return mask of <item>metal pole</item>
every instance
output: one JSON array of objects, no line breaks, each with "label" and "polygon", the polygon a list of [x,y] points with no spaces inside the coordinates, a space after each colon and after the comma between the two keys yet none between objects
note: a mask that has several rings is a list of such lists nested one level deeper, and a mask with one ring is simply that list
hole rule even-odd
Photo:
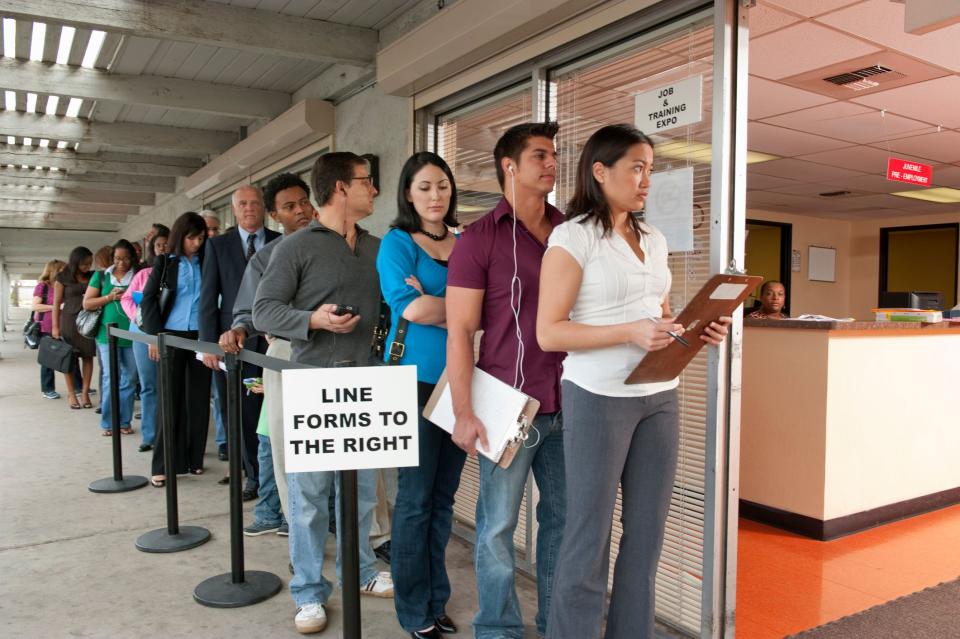
[{"label": "metal pole", "polygon": [[342,570],[343,639],[361,639],[360,609],[358,503],[357,470],[345,470],[339,472],[340,490],[340,542]]},{"label": "metal pole", "polygon": [[91,492],[104,493],[124,492],[140,488],[147,484],[147,478],[140,476],[133,476],[123,477],[122,466],[122,454],[120,433],[119,398],[120,375],[119,364],[118,338],[112,333],[112,329],[117,328],[117,323],[109,323],[107,327],[109,354],[108,361],[110,376],[110,401],[112,440],[113,477],[93,481],[88,487]]}]

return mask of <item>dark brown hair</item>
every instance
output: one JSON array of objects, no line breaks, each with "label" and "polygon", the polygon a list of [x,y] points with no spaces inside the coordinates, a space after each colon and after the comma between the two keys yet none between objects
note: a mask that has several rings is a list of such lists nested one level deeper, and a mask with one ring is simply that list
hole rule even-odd
[{"label": "dark brown hair", "polygon": [[168,252],[180,257],[184,255],[183,247],[183,243],[186,238],[196,236],[201,234],[206,242],[206,224],[202,216],[193,211],[189,211],[184,213],[175,220],[173,224],[168,242]]},{"label": "dark brown hair", "polygon": [[494,151],[495,168],[499,185],[503,190],[505,182],[505,176],[501,160],[507,156],[519,165],[521,153],[525,150],[530,137],[542,137],[552,140],[556,137],[560,125],[555,122],[545,122],[543,123],[526,123],[513,126],[503,133],[497,142]]},{"label": "dark brown hair", "polygon": [[367,166],[366,160],[354,153],[345,151],[325,153],[316,159],[312,171],[312,178],[313,188],[319,207],[327,204],[335,193],[337,181],[350,184],[353,177],[353,171],[356,166]]}]

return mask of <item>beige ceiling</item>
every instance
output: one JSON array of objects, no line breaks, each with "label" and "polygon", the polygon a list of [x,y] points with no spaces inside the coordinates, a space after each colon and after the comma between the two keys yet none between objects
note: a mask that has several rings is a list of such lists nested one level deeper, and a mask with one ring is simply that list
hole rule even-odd
[{"label": "beige ceiling", "polygon": [[[844,219],[894,215],[956,212],[960,220],[960,205],[937,204],[894,196],[891,192],[915,190],[919,187],[885,180],[886,161],[891,155],[933,164],[933,185],[960,189],[960,24],[919,36],[904,33],[904,4],[887,0],[760,0],[749,16],[751,33],[748,148],[784,158],[748,167],[748,207]],[[857,92],[827,83],[822,78],[874,64],[883,64],[904,77],[889,80],[878,75],[879,86]],[[818,196],[822,192],[848,190],[851,194],[833,199]]]}]

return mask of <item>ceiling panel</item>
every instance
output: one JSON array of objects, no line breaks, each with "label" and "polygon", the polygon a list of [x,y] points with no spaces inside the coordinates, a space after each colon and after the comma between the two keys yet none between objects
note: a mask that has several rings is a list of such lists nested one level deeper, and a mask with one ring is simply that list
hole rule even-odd
[{"label": "ceiling panel", "polygon": [[781,11],[766,4],[758,4],[755,8],[750,11],[750,37],[755,38],[798,22],[801,18]]},{"label": "ceiling panel", "polygon": [[941,162],[960,162],[960,133],[953,131],[944,130],[940,132],[889,141],[889,148],[899,153],[907,153],[920,158],[927,158]]},{"label": "ceiling panel", "polygon": [[750,41],[750,73],[771,79],[780,79],[879,51],[878,47],[811,22],[803,22]]},{"label": "ceiling panel", "polygon": [[854,178],[864,174],[847,169],[827,166],[795,159],[781,159],[756,164],[749,166],[749,172],[776,177],[798,180],[804,182],[825,182],[830,180]]},{"label": "ceiling panel", "polygon": [[[960,84],[960,76],[946,76],[852,99],[856,102],[934,124],[939,124],[949,128],[960,128]],[[960,58],[960,41],[955,54]]]},{"label": "ceiling panel", "polygon": [[889,113],[884,114],[869,107],[843,102],[834,102],[828,104],[770,118],[763,119],[765,123],[777,125],[861,144],[880,142],[921,132],[925,133],[931,131],[931,125]]},{"label": "ceiling panel", "polygon": [[786,9],[794,13],[807,17],[813,17],[851,5],[858,4],[864,0],[763,0],[765,4],[776,6]]},{"label": "ceiling panel", "polygon": [[756,76],[749,76],[749,101],[748,116],[750,120],[757,120],[781,114],[832,102],[832,98],[795,88]]},{"label": "ceiling panel", "polygon": [[825,180],[821,183],[826,187],[842,188],[848,190],[865,191],[880,194],[909,190],[917,190],[923,188],[918,186],[886,179],[885,169],[871,174],[854,177],[845,177]]},{"label": "ceiling panel", "polygon": [[116,61],[110,71],[115,73],[133,75],[142,73],[155,54],[161,44],[160,40],[135,36],[128,36],[124,38]]},{"label": "ceiling panel", "polygon": [[795,180],[753,173],[748,172],[747,185],[747,190],[764,190],[773,189],[779,187],[789,186],[799,184]]},{"label": "ceiling panel", "polygon": [[748,126],[748,149],[754,151],[773,154],[784,157],[788,157],[850,146],[848,142],[797,131],[759,122],[750,122]]},{"label": "ceiling panel", "polygon": [[800,159],[827,165],[852,169],[869,173],[881,174],[885,172],[889,155],[886,151],[868,146],[852,146],[845,148],[799,156]]}]

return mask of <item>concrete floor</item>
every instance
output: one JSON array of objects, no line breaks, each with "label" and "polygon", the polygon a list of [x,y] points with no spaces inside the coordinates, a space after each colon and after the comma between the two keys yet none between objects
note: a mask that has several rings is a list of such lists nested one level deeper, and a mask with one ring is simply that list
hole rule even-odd
[{"label": "concrete floor", "polygon": [[[295,609],[286,587],[289,578],[287,539],[272,535],[245,539],[246,568],[276,573],[285,585],[278,595],[260,604],[238,609],[213,609],[196,604],[192,597],[193,588],[204,579],[230,570],[227,489],[215,483],[226,472],[226,463],[217,461],[210,433],[206,475],[179,478],[180,524],[209,528],[213,538],[202,547],[174,554],[147,554],[134,549],[134,541],[144,532],[165,526],[164,491],[149,486],[123,494],[94,494],[87,490],[89,482],[112,475],[110,439],[99,436],[98,417],[92,410],[69,411],[65,402],[41,399],[35,351],[22,350],[19,332],[13,330],[0,345],[0,417],[5,435],[0,457],[3,480],[0,487],[0,637],[194,637],[217,638],[298,636],[292,622]],[[455,538],[448,547],[448,566],[453,584],[453,597],[446,609],[462,628],[459,636],[472,636],[468,626],[477,605],[471,546]],[[363,636],[376,639],[407,637],[396,621],[392,601],[362,597]],[[139,429],[135,436],[123,436],[124,473],[149,476],[149,453],[138,453]],[[533,621],[536,599],[535,584],[521,575],[517,581],[529,638],[536,637]],[[336,592],[327,607],[330,624],[320,636],[341,637],[340,598]],[[332,543],[327,552],[328,577],[333,581]],[[252,502],[245,504],[245,524],[251,520]],[[58,374],[58,389],[63,390],[63,379]]]}]

